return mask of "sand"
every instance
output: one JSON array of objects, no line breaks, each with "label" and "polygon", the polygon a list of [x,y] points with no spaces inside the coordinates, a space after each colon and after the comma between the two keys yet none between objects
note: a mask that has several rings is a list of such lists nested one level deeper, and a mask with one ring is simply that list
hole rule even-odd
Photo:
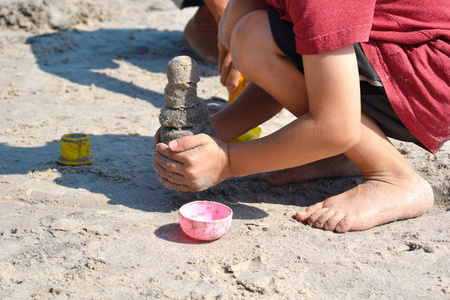
[{"label": "sand", "polygon": [[[214,112],[225,105],[226,91],[220,84],[216,67],[199,61],[182,40],[182,29],[196,9],[178,10],[170,1],[156,0],[71,0],[21,1],[1,0],[0,10],[0,299],[247,299],[448,299],[450,295],[450,211],[449,188],[450,145],[446,144],[435,156],[416,146],[394,141],[399,150],[433,186],[437,202],[432,210],[421,217],[376,227],[366,231],[341,234],[319,230],[297,222],[291,218],[297,210],[361,183],[358,177],[314,181],[271,188],[256,176],[229,180],[202,193],[180,193],[163,188],[152,168],[153,136],[159,125],[158,115],[164,104],[167,61],[178,55],[190,55],[199,62],[201,80],[198,84],[198,97]],[[184,235],[178,224],[178,209],[182,204],[199,199],[217,201],[230,206],[235,214],[229,234],[214,242],[198,243]],[[95,160],[92,165],[72,167],[57,165],[61,135],[78,132],[91,135],[92,151]],[[269,134],[294,118],[284,111],[262,126],[263,134]]]}]

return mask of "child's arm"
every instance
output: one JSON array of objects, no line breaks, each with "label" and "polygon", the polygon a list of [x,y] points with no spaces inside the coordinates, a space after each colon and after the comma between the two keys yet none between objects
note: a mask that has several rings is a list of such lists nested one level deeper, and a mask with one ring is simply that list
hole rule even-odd
[{"label": "child's arm", "polygon": [[317,55],[303,56],[306,88],[308,97],[309,111],[291,123],[267,137],[247,143],[229,145],[230,173],[234,176],[245,175],[294,167],[343,153],[348,150],[358,142],[360,138],[361,114],[359,80],[356,57],[354,53],[353,44],[331,52]]}]

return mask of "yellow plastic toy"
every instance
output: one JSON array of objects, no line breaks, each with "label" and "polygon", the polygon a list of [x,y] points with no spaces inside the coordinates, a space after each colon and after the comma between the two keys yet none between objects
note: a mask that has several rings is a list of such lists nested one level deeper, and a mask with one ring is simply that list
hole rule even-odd
[{"label": "yellow plastic toy", "polygon": [[89,136],[85,134],[79,133],[72,133],[63,135],[60,142],[61,150],[61,154],[57,162],[63,165],[73,165],[71,166],[79,165],[83,165],[93,163],[94,159],[91,154],[91,145]]},{"label": "yellow plastic toy", "polygon": [[[231,143],[235,143],[248,141],[256,139],[260,137],[262,130],[259,125],[258,126],[240,136],[232,141],[231,142]],[[232,103],[244,89],[247,82],[245,78],[241,75],[237,89],[233,92],[229,93],[228,104]]]}]

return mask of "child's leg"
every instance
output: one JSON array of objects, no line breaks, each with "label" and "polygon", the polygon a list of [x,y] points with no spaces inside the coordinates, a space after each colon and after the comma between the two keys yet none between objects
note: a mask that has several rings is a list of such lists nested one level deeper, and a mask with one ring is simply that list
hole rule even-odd
[{"label": "child's leg", "polygon": [[247,14],[236,23],[231,37],[230,48],[233,61],[238,70],[250,81],[262,88],[287,109],[296,116],[300,116],[304,114],[308,111],[308,104],[304,77],[288,60],[279,49],[273,39],[267,17],[267,10],[258,10]]},{"label": "child's leg", "polygon": [[347,177],[352,176],[358,176],[362,174],[358,167],[344,155],[340,155],[328,158],[305,165],[288,169],[266,173],[261,176],[262,179],[270,185],[277,186],[290,183],[298,183],[304,181],[322,178]]},{"label": "child's leg", "polygon": [[189,47],[202,59],[210,63],[217,64],[218,60],[219,52],[217,41],[218,28],[217,23],[209,9],[206,5],[201,5],[193,17],[189,21],[186,26],[183,33],[184,38]]},{"label": "child's leg", "polygon": [[[297,213],[297,220],[307,222],[318,228],[343,232],[351,230],[364,230],[378,225],[397,220],[415,217],[424,213],[433,205],[433,194],[430,185],[419,176],[389,141],[373,120],[363,113],[362,118],[362,136],[360,142],[344,154],[362,171],[364,183],[344,193],[327,199],[308,208],[304,211]],[[234,62],[245,76],[268,92],[285,107],[299,117],[308,111],[307,97],[303,75],[283,57],[272,38],[266,11],[255,11],[240,20],[233,31],[231,42],[231,49]]]},{"label": "child's leg", "polygon": [[304,211],[298,212],[296,216],[299,221],[306,222],[316,227],[341,232],[363,230],[393,221],[416,217],[421,215],[429,210],[433,204],[433,193],[430,185],[416,173],[411,166],[388,140],[371,118],[363,113],[362,135],[360,143],[344,154],[362,171],[364,183],[348,191],[311,206]]}]

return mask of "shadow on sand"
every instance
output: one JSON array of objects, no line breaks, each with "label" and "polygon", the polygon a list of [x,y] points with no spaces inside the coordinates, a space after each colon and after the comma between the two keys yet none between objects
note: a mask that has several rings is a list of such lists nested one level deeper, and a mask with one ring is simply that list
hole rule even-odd
[{"label": "shadow on sand", "polygon": [[[127,62],[140,69],[155,73],[165,74],[167,62],[174,57],[180,55],[188,55],[198,59],[194,53],[183,42],[182,31],[161,31],[153,29],[100,29],[95,31],[87,31],[71,30],[36,36],[28,38],[27,42],[30,46],[40,69],[46,72],[60,77],[81,85],[89,86],[93,85],[117,93],[151,102],[156,107],[162,107],[162,102],[155,103],[154,99],[162,99],[161,94],[155,91],[161,88],[152,86],[152,82],[148,82],[148,87],[144,88],[137,86],[131,81],[122,80],[106,75],[101,70],[119,69],[119,62]],[[200,76],[204,77],[217,75],[217,66],[201,63],[200,68]]]},{"label": "shadow on sand", "polygon": [[[153,137],[134,135],[92,135],[91,140],[92,154],[95,160],[91,165],[63,166],[57,163],[60,152],[60,140],[49,142],[40,147],[14,147],[0,142],[0,175],[20,174],[32,176],[50,170],[60,173],[58,177],[53,180],[56,184],[73,189],[84,189],[90,192],[104,195],[109,199],[108,204],[115,205],[122,205],[134,209],[150,212],[170,212],[176,210],[185,203],[200,199],[205,199],[220,202],[232,206],[235,211],[235,218],[242,219],[258,219],[267,217],[267,213],[254,207],[240,203],[240,199],[252,202],[249,197],[242,198],[239,192],[228,196],[208,191],[197,193],[185,193],[173,191],[166,188],[159,182],[157,174],[152,170],[153,142]],[[239,184],[240,188],[252,183],[252,180],[241,179]],[[228,183],[223,183],[217,187],[228,189]]]}]

